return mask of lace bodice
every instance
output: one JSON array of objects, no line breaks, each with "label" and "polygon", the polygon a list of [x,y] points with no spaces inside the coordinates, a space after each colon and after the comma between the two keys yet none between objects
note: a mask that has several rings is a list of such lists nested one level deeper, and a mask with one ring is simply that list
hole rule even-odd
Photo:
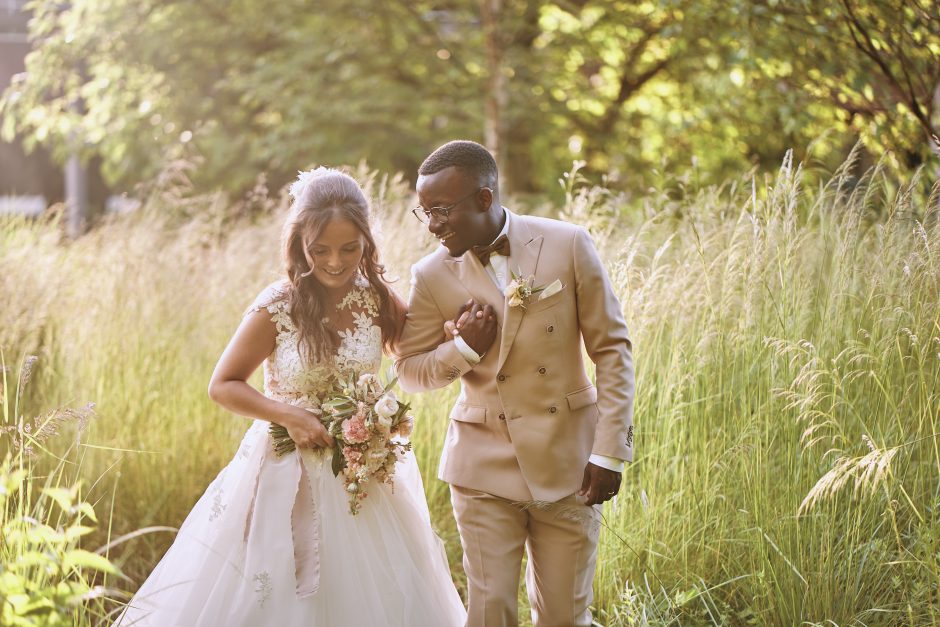
[{"label": "lace bodice", "polygon": [[270,285],[256,299],[249,311],[268,310],[277,329],[276,348],[264,362],[264,394],[272,399],[309,408],[318,407],[339,379],[345,380],[364,373],[378,373],[382,357],[381,329],[378,325],[378,302],[367,281],[360,275],[355,285],[339,305],[339,309],[346,309],[351,313],[354,324],[352,328],[339,331],[341,341],[331,362],[323,362],[307,365],[300,352],[299,333],[290,316],[286,295],[286,282],[282,281]]}]

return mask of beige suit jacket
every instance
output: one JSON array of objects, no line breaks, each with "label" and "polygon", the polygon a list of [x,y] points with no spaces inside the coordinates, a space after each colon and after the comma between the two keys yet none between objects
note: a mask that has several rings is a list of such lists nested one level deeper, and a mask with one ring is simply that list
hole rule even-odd
[{"label": "beige suit jacket", "polygon": [[[593,242],[585,229],[562,221],[512,214],[509,227],[511,250],[508,267],[525,278],[533,274],[535,286],[545,286],[559,278],[565,288],[544,300],[532,297],[524,307],[509,307],[504,296],[474,254],[452,259],[443,246],[413,266],[409,310],[395,365],[402,389],[412,393],[442,388],[460,377],[461,391],[450,417],[440,468],[440,478],[448,483],[515,500],[558,501],[580,489],[586,464],[591,453],[632,461],[634,375],[631,343],[621,309]],[[470,297],[495,307],[500,321],[497,340],[476,366],[468,362],[442,328]],[[581,341],[595,365],[596,388],[585,371]]]}]

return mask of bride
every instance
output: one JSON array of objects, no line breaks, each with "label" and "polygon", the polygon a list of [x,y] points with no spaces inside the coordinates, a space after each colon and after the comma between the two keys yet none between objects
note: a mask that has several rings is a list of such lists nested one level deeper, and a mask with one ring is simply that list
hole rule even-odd
[{"label": "bride", "polygon": [[[332,439],[314,412],[337,380],[379,371],[383,349],[392,350],[404,322],[405,306],[383,280],[383,271],[368,222],[369,205],[358,183],[340,171],[322,168],[302,174],[290,189],[294,200],[282,235],[286,278],[266,288],[252,304],[216,366],[209,387],[210,398],[237,414],[256,417],[231,462],[220,472],[186,518],[172,546],[120,615],[116,625],[181,626],[453,626],[464,625],[466,614],[450,576],[442,543],[432,530],[416,459],[410,451],[396,464],[394,487],[373,480],[358,514],[350,515],[348,492],[331,470]],[[280,457],[275,454],[269,431],[272,422],[285,427],[298,448]],[[264,395],[246,382],[263,361]]]}]

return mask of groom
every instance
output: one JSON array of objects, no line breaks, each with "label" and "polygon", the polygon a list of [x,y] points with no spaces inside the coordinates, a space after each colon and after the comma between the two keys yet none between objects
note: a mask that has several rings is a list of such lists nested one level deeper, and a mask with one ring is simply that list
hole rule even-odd
[{"label": "groom", "polygon": [[[437,389],[461,378],[461,392],[451,413],[439,475],[450,484],[454,511],[462,542],[468,585],[468,626],[475,627],[517,626],[517,590],[524,547],[528,550],[527,587],[535,627],[589,625],[601,505],[618,492],[624,461],[632,459],[634,376],[630,341],[619,303],[587,230],[561,221],[514,214],[500,205],[497,166],[487,149],[471,141],[452,141],[438,148],[420,165],[417,189],[420,205],[413,211],[443,246],[414,265],[407,321],[401,339],[396,367],[402,389],[413,392]],[[581,342],[596,365],[596,388],[585,372]],[[443,327],[459,310],[468,312],[459,329],[445,335]],[[514,288],[521,278],[534,293]]]}]

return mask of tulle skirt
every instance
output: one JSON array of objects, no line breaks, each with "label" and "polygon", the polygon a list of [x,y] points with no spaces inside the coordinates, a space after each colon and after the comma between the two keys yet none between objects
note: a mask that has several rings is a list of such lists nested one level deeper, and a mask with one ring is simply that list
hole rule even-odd
[{"label": "tulle skirt", "polygon": [[171,547],[114,624],[160,627],[222,626],[413,627],[463,626],[467,615],[452,581],[442,542],[432,530],[420,475],[412,452],[397,464],[394,487],[373,482],[357,516],[349,515],[348,496],[340,479],[332,475],[329,452],[296,451],[277,459],[267,434],[268,422],[257,420],[247,432],[234,458],[209,486],[183,524]]}]

